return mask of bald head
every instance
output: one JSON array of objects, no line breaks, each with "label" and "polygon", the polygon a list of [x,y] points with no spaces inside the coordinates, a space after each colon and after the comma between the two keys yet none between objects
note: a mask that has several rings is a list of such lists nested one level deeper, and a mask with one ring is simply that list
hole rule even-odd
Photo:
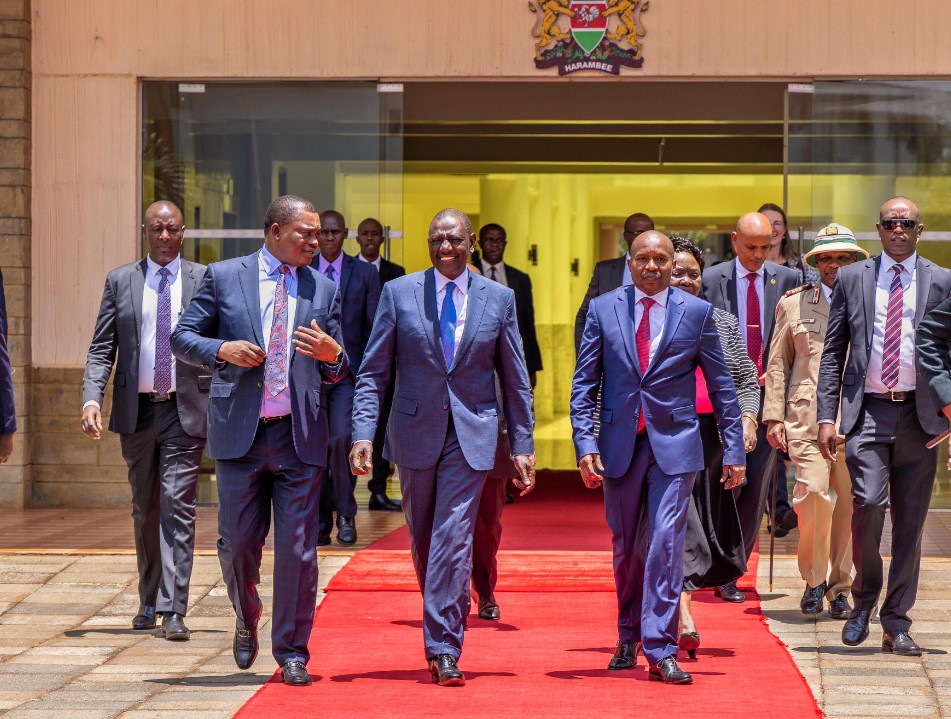
[{"label": "bald head", "polygon": [[884,253],[897,262],[901,262],[915,253],[923,227],[920,221],[920,214],[917,205],[907,197],[898,196],[890,199],[880,208],[880,220],[877,226]]},{"label": "bald head", "polygon": [[177,218],[183,224],[183,214],[176,204],[170,201],[164,200],[160,200],[151,204],[146,210],[144,216],[145,223],[148,223],[150,219],[160,213],[165,214],[169,213]]},{"label": "bald head", "polygon": [[149,206],[145,213],[143,225],[143,233],[149,248],[149,257],[157,264],[164,267],[174,260],[180,254],[184,236],[184,227],[182,214],[180,210],[174,203],[167,201],[158,201]]},{"label": "bald head", "polygon": [[750,212],[741,216],[731,237],[734,252],[739,263],[747,272],[758,272],[763,266],[769,254],[772,232],[772,226],[770,220],[763,214],[759,212]]}]

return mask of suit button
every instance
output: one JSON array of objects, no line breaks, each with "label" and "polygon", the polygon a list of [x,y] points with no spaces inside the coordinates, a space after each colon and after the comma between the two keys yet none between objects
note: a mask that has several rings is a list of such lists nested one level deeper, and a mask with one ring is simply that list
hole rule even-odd
[{"label": "suit button", "polygon": [[258,384],[257,382],[257,386],[260,387],[258,388],[263,387],[263,383],[259,382]]},{"label": "suit button", "polygon": [[449,405],[448,403],[444,403],[443,408],[444,410],[448,410],[449,409]]}]

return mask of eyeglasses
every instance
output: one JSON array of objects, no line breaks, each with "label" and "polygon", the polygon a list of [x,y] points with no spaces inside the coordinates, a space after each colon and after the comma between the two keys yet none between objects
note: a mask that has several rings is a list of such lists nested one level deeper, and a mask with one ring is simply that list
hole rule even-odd
[{"label": "eyeglasses", "polygon": [[900,226],[903,230],[910,231],[918,226],[918,221],[913,219],[896,219],[890,218],[888,219],[883,219],[880,223],[882,228],[887,231],[892,231]]},{"label": "eyeglasses", "polygon": [[641,234],[648,230],[638,230],[636,231],[623,231],[623,236],[628,237],[636,238]]}]

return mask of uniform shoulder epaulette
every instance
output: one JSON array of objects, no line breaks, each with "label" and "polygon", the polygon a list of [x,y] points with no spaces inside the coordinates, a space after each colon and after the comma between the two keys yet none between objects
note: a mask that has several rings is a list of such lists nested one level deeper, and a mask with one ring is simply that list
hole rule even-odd
[{"label": "uniform shoulder epaulette", "polygon": [[808,283],[788,291],[784,293],[784,297],[790,297],[800,293],[814,288],[814,285],[812,283]]}]

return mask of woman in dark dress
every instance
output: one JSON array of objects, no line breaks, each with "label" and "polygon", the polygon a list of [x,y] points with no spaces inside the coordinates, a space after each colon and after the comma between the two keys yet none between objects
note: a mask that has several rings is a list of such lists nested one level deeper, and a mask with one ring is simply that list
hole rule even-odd
[{"label": "woman in dark dress", "polygon": [[[684,559],[685,569],[681,605],[679,646],[693,659],[700,644],[700,638],[691,611],[691,590],[714,587],[736,580],[746,572],[746,557],[733,494],[723,490],[720,483],[723,450],[711,404],[702,374],[697,371],[697,409],[706,469],[698,474],[688,508]],[[756,417],[759,411],[760,393],[755,366],[748,357],[736,316],[714,308],[714,317],[726,361],[735,385],[743,419],[745,450],[750,453],[756,442]],[[699,296],[704,259],[702,252],[687,239],[673,237],[674,259],[670,285]]]}]

